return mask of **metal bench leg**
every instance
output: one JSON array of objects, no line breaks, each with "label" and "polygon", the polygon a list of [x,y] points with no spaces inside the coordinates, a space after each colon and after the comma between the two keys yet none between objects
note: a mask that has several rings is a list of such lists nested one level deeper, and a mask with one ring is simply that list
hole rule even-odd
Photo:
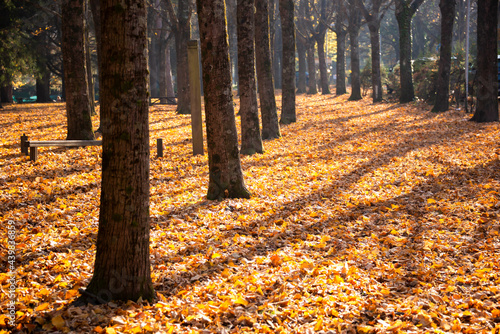
[{"label": "metal bench leg", "polygon": [[38,148],[36,147],[30,147],[30,160],[32,161],[36,161],[38,157]]}]

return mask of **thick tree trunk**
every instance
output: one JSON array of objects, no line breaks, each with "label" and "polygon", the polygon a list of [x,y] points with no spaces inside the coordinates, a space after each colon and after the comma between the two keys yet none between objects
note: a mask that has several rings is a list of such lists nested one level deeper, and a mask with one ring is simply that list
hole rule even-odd
[{"label": "thick tree trunk", "polygon": [[178,28],[175,32],[176,42],[177,70],[177,88],[178,102],[177,113],[182,114],[191,114],[190,97],[190,89],[188,71],[188,57],[187,59],[188,42],[190,38],[190,19],[188,1],[183,0],[178,2]]},{"label": "thick tree trunk", "polygon": [[441,37],[440,52],[439,67],[437,79],[435,103],[432,112],[443,112],[449,110],[449,96],[450,74],[451,62],[452,44],[453,28],[455,13],[456,0],[440,0],[441,22]]},{"label": "thick tree trunk", "polygon": [[314,50],[315,52],[315,43],[314,39],[311,39],[308,46],[307,51],[307,68],[309,76],[308,83],[308,94],[316,94],[318,93],[317,88],[316,76],[315,57]]},{"label": "thick tree trunk", "polygon": [[498,95],[497,62],[497,40],[498,34],[497,30],[498,18],[498,0],[484,0],[478,2],[478,17],[477,40],[478,45],[481,46],[478,50],[478,77],[477,106],[476,111],[471,120],[478,122],[488,122],[499,121],[498,103],[497,99]]},{"label": "thick tree trunk", "polygon": [[279,0],[279,6],[281,19],[282,33],[283,66],[282,71],[282,110],[280,123],[285,124],[289,124],[296,121],[295,97],[295,35],[294,12],[294,4],[293,0]]},{"label": "thick tree trunk", "polygon": [[224,0],[197,0],[197,9],[199,21],[201,46],[206,123],[209,167],[209,182],[207,198],[212,200],[226,197],[235,198],[249,198],[250,194],[244,183],[240,160],[231,86],[231,77],[225,19]]},{"label": "thick tree trunk", "polygon": [[103,128],[103,143],[101,199],[94,274],[83,297],[88,302],[90,295],[97,296],[97,302],[107,302],[111,300],[151,300],[155,297],[151,279],[149,253],[149,153],[148,91],[146,7],[145,0],[129,0],[126,7],[116,5],[115,0],[101,0],[102,34],[102,65],[101,82],[102,86],[101,109]]},{"label": "thick tree trunk", "polygon": [[271,55],[269,37],[268,0],[255,0],[256,9],[255,16],[255,44],[257,76],[258,90],[262,121],[262,139],[267,140],[281,137],[278,119],[274,88]]},{"label": "thick tree trunk", "polygon": [[354,4],[351,4],[351,7],[349,11],[349,25],[348,29],[350,42],[351,52],[351,95],[349,98],[350,101],[353,101],[362,99],[361,91],[360,70],[359,47],[359,32],[361,24],[361,14]]},{"label": "thick tree trunk", "polygon": [[61,7],[62,13],[62,48],[66,95],[67,125],[67,139],[94,139],[91,120],[91,113],[86,66],[84,39],[84,29],[85,25],[83,0],[64,0]]},{"label": "thick tree trunk", "polygon": [[306,76],[306,49],[304,45],[304,44],[300,38],[297,38],[297,42],[298,66],[298,75],[297,90],[297,94],[303,94],[307,92],[306,85],[307,85]]},{"label": "thick tree trunk", "polygon": [[336,73],[337,77],[336,82],[336,96],[342,95],[347,93],[346,84],[346,69],[345,71],[346,63],[345,55],[346,49],[346,38],[347,32],[343,29],[337,29],[336,33],[337,35],[337,60]]},{"label": "thick tree trunk", "polygon": [[237,26],[238,64],[239,84],[241,88],[240,96],[241,134],[241,154],[251,155],[255,153],[262,153],[263,151],[259,121],[255,72],[255,57],[254,38],[255,34],[254,21],[254,13],[255,9],[254,4],[255,0],[237,0]]}]

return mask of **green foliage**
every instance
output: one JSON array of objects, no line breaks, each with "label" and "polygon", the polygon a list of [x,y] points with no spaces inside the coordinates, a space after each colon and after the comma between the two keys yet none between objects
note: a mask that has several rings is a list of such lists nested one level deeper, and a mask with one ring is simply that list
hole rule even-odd
[{"label": "green foliage", "polygon": [[413,75],[415,94],[416,97],[429,103],[433,103],[435,99],[436,93],[436,80],[438,72],[438,60],[434,58],[428,57],[423,57],[418,59],[413,62]]}]

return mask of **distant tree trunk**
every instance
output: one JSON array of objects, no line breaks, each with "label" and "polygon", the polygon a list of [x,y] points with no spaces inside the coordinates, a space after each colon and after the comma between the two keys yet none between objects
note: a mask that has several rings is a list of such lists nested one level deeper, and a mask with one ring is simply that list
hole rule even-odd
[{"label": "distant tree trunk", "polygon": [[249,198],[250,194],[245,186],[241,167],[231,85],[231,78],[225,20],[224,0],[197,0],[197,8],[200,32],[205,107],[209,171],[209,182],[207,198],[211,200],[227,197],[234,198]]},{"label": "distant tree trunk", "polygon": [[400,82],[401,88],[400,103],[406,103],[414,100],[414,88],[413,83],[411,58],[412,54],[411,49],[411,20],[419,6],[423,3],[424,0],[414,0],[409,2],[405,0],[396,0],[396,18],[398,22],[400,46]]},{"label": "distant tree trunk", "polygon": [[13,103],[13,85],[10,83],[6,84],[5,84],[0,87],[0,101],[4,102],[5,103]]},{"label": "distant tree trunk", "polygon": [[498,34],[497,30],[498,18],[498,0],[484,0],[478,2],[478,14],[477,41],[478,45],[483,47],[478,48],[478,66],[477,73],[478,79],[477,104],[476,111],[471,120],[477,122],[488,122],[499,121],[498,103],[497,96],[498,98],[497,59],[497,40]]},{"label": "distant tree trunk", "polygon": [[360,70],[359,47],[359,32],[361,25],[361,14],[358,9],[355,5],[355,1],[350,0],[349,17],[348,16],[349,24],[348,29],[350,42],[351,52],[351,95],[349,98],[350,101],[353,101],[362,99],[361,91]]},{"label": "distant tree trunk", "polygon": [[296,45],[297,43],[298,65],[298,75],[297,90],[297,94],[303,94],[307,92],[306,87],[307,82],[306,79],[306,49],[301,39],[297,37]]},{"label": "distant tree trunk", "polygon": [[43,103],[52,102],[51,98],[50,97],[50,71],[47,69],[45,69],[44,73],[39,77],[36,78],[36,85],[37,103]]},{"label": "distant tree trunk", "polygon": [[345,17],[343,14],[343,8],[341,8],[342,3],[339,0],[337,13],[335,23],[335,32],[337,36],[337,62],[336,73],[337,77],[336,84],[336,96],[342,95],[347,93],[346,86],[346,74],[345,67],[346,62],[345,58],[346,46],[346,40],[347,32],[343,24]]},{"label": "distant tree trunk", "polygon": [[254,19],[255,21],[255,42],[256,62],[258,90],[262,121],[262,139],[267,140],[281,137],[278,119],[274,87],[269,35],[268,4],[268,0],[255,0],[256,11]]},{"label": "distant tree trunk", "polygon": [[149,151],[148,98],[148,74],[146,54],[147,42],[146,4],[144,0],[129,0],[126,7],[120,6],[113,0],[101,0],[102,34],[101,114],[103,118],[102,175],[101,198],[94,273],[85,293],[81,298],[87,301],[97,297],[96,302],[108,302],[112,300],[136,300],[140,298],[151,301],[155,296],[151,278],[149,254],[150,225],[149,210]]},{"label": "distant tree trunk", "polygon": [[435,103],[432,112],[443,112],[449,110],[449,96],[450,74],[451,62],[452,44],[453,28],[455,13],[456,0],[440,0],[441,24],[441,37],[440,52],[439,67],[437,79]]},{"label": "distant tree trunk", "polygon": [[[172,98],[175,96],[172,77],[171,60],[171,55],[170,48],[169,44],[170,36],[167,38],[163,37],[163,41],[161,45],[162,60],[160,64],[160,88],[161,96]],[[160,102],[165,103],[169,103],[168,99],[164,99]],[[163,36],[165,34],[162,30]]]},{"label": "distant tree trunk", "polygon": [[190,17],[188,1],[182,0],[178,2],[178,27],[175,31],[177,63],[177,88],[178,100],[177,113],[182,114],[191,114],[190,97],[190,89],[188,71],[188,62],[187,53],[188,47],[187,45],[190,38]]},{"label": "distant tree trunk", "polygon": [[276,29],[275,39],[274,47],[271,47],[273,57],[272,58],[272,68],[274,72],[274,88],[278,89],[282,89],[282,73],[283,61],[282,42],[282,38],[281,29]]},{"label": "distant tree trunk", "polygon": [[237,20],[237,0],[225,0],[226,8],[227,30],[228,35],[230,64],[231,72],[232,76],[232,86],[236,85],[239,94],[239,78],[238,57],[238,53]]},{"label": "distant tree trunk", "polygon": [[255,72],[255,57],[254,38],[255,34],[254,21],[254,13],[255,9],[254,4],[255,0],[237,0],[237,7],[238,66],[239,84],[241,88],[240,95],[241,135],[241,154],[250,155],[263,152],[262,142],[259,121]]},{"label": "distant tree trunk", "polygon": [[84,36],[85,60],[86,64],[87,76],[87,81],[88,87],[90,108],[92,116],[96,115],[95,106],[95,95],[94,82],[92,72],[91,50],[90,47],[90,13],[88,0],[84,0],[84,13],[85,17]]},{"label": "distant tree trunk", "polygon": [[282,85],[282,110],[280,123],[285,124],[289,124],[296,121],[295,96],[295,35],[294,12],[294,4],[293,0],[279,0],[279,6],[281,19],[283,52]]},{"label": "distant tree trunk", "polygon": [[315,59],[315,43],[314,39],[311,39],[308,46],[307,51],[307,67],[309,76],[308,83],[308,94],[316,94],[318,93],[317,88],[316,76]]},{"label": "distant tree trunk", "polygon": [[84,29],[85,25],[83,0],[64,0],[61,7],[62,13],[62,48],[66,95],[67,125],[67,139],[94,139],[94,134],[92,129],[91,114],[86,67],[84,39]]},{"label": "distant tree trunk", "polygon": [[325,49],[325,41],[327,29],[328,29],[325,23],[327,20],[326,10],[327,6],[327,0],[321,0],[321,14],[320,12],[321,20],[318,26],[318,33],[316,34],[316,38],[318,51],[318,55],[320,75],[321,91],[323,95],[330,94],[328,73],[327,69]]},{"label": "distant tree trunk", "polygon": [[372,61],[372,88],[373,90],[372,95],[372,99],[374,103],[382,101],[382,92],[383,92],[381,76],[381,70],[380,47],[380,35],[379,31],[380,27],[379,22],[371,24],[372,25],[368,24],[370,32],[371,51]]}]

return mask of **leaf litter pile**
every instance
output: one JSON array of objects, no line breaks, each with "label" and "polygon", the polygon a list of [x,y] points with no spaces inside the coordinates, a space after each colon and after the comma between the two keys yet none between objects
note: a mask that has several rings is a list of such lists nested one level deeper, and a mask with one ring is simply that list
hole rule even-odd
[{"label": "leaf litter pile", "polygon": [[[282,138],[265,142],[265,154],[241,157],[246,183],[253,195],[251,199],[206,200],[208,177],[207,155],[192,157],[190,117],[175,114],[175,106],[155,106],[151,108],[151,263],[157,298],[152,304],[142,300],[76,307],[71,305],[92,276],[98,221],[100,181],[100,147],[67,148],[41,148],[36,163],[19,153],[19,137],[25,132],[31,140],[65,139],[64,104],[6,106],[0,113],[0,155],[1,301],[0,332],[126,333],[500,333],[500,124],[473,124],[464,113],[453,111],[436,115],[420,104],[372,104],[368,101],[348,102],[347,97],[317,96],[298,96],[298,122],[282,128]],[[7,225],[8,220],[16,221],[17,266],[16,328],[8,327]],[[156,138],[165,140],[165,158],[156,158]]]}]

